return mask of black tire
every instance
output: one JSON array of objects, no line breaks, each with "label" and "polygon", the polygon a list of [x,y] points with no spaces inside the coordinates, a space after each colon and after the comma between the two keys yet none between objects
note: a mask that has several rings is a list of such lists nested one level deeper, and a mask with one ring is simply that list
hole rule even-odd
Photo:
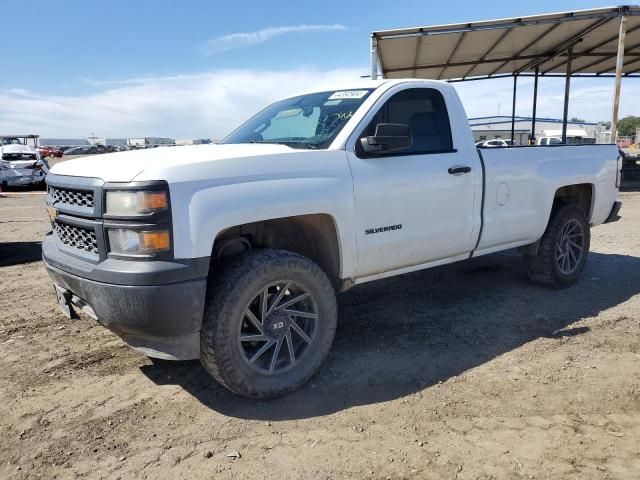
[{"label": "black tire", "polygon": [[[590,242],[590,230],[584,211],[575,204],[571,203],[555,206],[546,229],[540,241],[537,255],[524,257],[528,276],[533,281],[556,288],[565,288],[576,282],[584,268],[588,257]],[[571,226],[575,226],[575,231],[581,231],[582,237],[575,237],[581,239],[582,253],[572,269],[567,268],[563,271],[559,242],[564,231]]]},{"label": "black tire", "polygon": [[[335,292],[330,281],[320,267],[307,258],[287,251],[271,249],[256,249],[239,256],[231,261],[213,278],[209,287],[201,334],[201,362],[206,371],[225,387],[241,396],[262,399],[277,397],[292,391],[307,382],[320,367],[331,348],[337,324],[337,309]],[[244,343],[240,339],[248,323],[250,327],[256,323],[248,322],[247,310],[255,307],[255,301],[262,299],[262,292],[272,290],[277,283],[299,286],[309,293],[306,302],[312,302],[312,308],[316,308],[316,320],[297,319],[314,323],[312,342],[304,342],[300,336],[292,350],[305,347],[296,364],[290,357],[288,370],[274,373],[255,371],[258,367],[250,362],[246,350],[252,347],[255,342]],[[294,330],[288,323],[289,338],[283,339],[281,334],[275,345],[279,342],[282,349],[269,351],[273,370],[273,355],[279,365],[287,362]],[[279,289],[285,293],[270,298],[265,294],[267,308],[276,307],[272,315],[289,310],[277,306],[278,299],[292,298],[293,294],[283,286]],[[268,325],[275,327],[282,322],[263,321],[261,330],[256,336],[274,338],[283,332],[265,332]],[[294,322],[290,315],[279,313]]]}]

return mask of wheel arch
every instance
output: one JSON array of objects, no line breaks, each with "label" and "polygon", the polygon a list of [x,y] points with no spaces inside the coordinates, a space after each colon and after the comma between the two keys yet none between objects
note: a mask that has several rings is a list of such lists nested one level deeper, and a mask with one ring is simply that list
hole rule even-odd
[{"label": "wheel arch", "polygon": [[[591,183],[581,183],[577,184],[571,184],[557,187],[548,213],[547,227],[551,221],[555,212],[563,206],[571,203],[575,203],[584,211],[586,220],[589,225],[593,210],[595,193],[595,186]],[[537,255],[540,244],[541,238],[530,244],[517,248],[520,253],[531,256]]]},{"label": "wheel arch", "polygon": [[224,229],[216,235],[213,243],[211,259],[211,268],[219,267],[230,259],[248,250],[255,248],[274,248],[290,251],[306,257],[315,262],[326,273],[333,285],[338,290],[343,289],[341,280],[343,267],[341,248],[337,223],[332,215],[320,213],[268,219],[237,225]]},{"label": "wheel arch", "polygon": [[588,223],[590,221],[593,210],[594,191],[595,189],[594,185],[590,183],[581,183],[562,186],[555,191],[552,211],[550,217],[559,206],[565,205],[571,203],[577,204],[583,211]]}]

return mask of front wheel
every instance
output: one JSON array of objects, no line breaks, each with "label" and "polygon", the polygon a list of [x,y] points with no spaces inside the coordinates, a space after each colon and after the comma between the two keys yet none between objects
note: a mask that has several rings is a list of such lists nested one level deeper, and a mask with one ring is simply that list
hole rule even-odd
[{"label": "front wheel", "polygon": [[229,263],[211,283],[201,333],[201,363],[210,374],[223,385],[235,393],[246,397],[265,398],[280,396],[301,386],[318,370],[329,352],[334,337],[337,321],[337,310],[334,290],[325,273],[311,260],[290,252],[272,249],[259,249],[241,255]]},{"label": "front wheel", "polygon": [[541,239],[537,254],[533,256],[524,256],[528,275],[532,280],[557,288],[568,287],[576,281],[584,268],[588,255],[590,244],[590,229],[584,211],[575,204],[567,204],[555,210]]}]

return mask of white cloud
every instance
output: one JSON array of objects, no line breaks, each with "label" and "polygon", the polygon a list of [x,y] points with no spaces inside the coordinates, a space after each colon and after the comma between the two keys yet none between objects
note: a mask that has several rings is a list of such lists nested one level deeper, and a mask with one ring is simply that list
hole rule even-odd
[{"label": "white cloud", "polygon": [[[0,90],[0,132],[35,132],[46,138],[83,138],[94,132],[99,137],[120,138],[144,136],[165,136],[175,138],[221,138],[253,114],[273,101],[316,88],[327,88],[357,79],[368,70],[366,64],[357,68],[324,70],[305,68],[277,71],[237,70],[220,70],[201,74],[134,78],[117,81],[92,81],[94,92],[82,95],[53,95],[19,89]],[[512,82],[509,78],[455,84],[469,117],[497,114],[498,103],[501,115],[510,115]],[[608,120],[611,114],[612,80],[573,80],[569,114],[593,121]],[[540,82],[538,116],[560,118],[562,113],[563,80],[543,78]],[[640,85],[629,79],[623,79],[620,116],[640,113]],[[521,79],[517,101],[517,115],[531,115],[532,79]]]},{"label": "white cloud", "polygon": [[166,136],[174,138],[221,138],[253,114],[274,101],[300,92],[356,80],[368,69],[365,65],[360,68],[324,70],[305,68],[282,71],[222,70],[202,74],[137,78],[120,81],[93,82],[98,90],[92,94],[67,96],[43,94],[20,89],[0,90],[0,131],[37,133],[46,138],[83,138],[94,132],[99,137],[118,138],[144,136]]},{"label": "white cloud", "polygon": [[208,41],[202,46],[202,51],[204,55],[209,56],[219,53],[225,52],[233,49],[246,47],[262,43],[279,36],[291,33],[304,33],[326,31],[347,30],[346,26],[338,24],[327,25],[317,24],[306,25],[288,26],[271,27],[252,32],[243,32],[230,34],[215,38]]}]

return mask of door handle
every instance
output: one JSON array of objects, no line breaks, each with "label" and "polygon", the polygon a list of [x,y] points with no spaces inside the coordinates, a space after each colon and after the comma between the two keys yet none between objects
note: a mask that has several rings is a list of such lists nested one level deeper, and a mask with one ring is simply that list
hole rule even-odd
[{"label": "door handle", "polygon": [[448,173],[454,175],[463,174],[471,172],[471,167],[467,166],[453,166],[448,169]]}]

